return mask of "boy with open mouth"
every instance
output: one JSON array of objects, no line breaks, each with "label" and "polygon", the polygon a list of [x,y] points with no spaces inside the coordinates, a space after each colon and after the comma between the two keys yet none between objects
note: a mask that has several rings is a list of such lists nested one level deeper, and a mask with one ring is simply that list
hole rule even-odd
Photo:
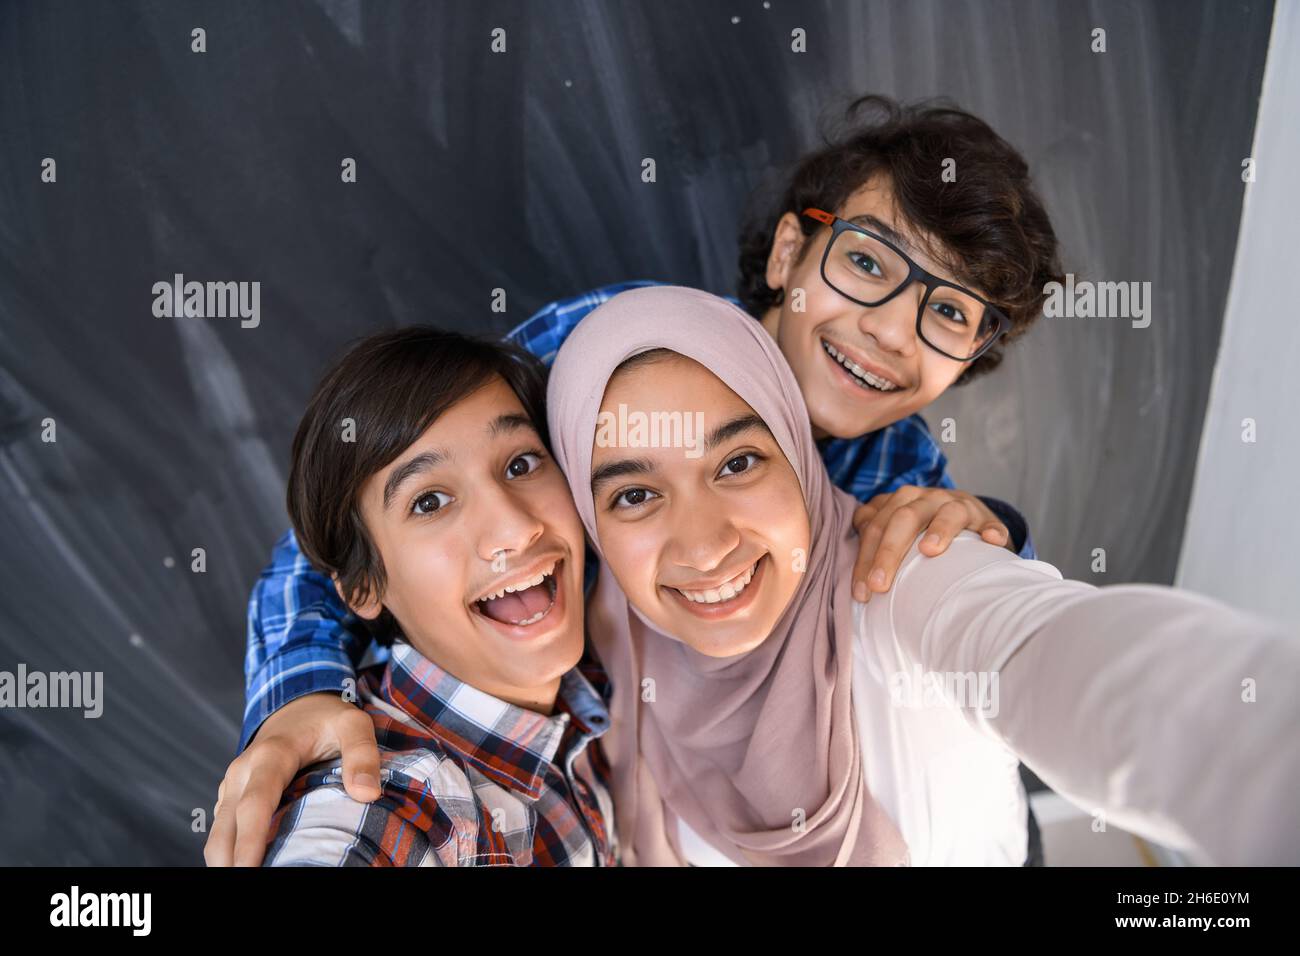
[{"label": "boy with open mouth", "polygon": [[612,865],[616,859],[610,799],[595,741],[609,725],[602,677],[593,670],[590,679],[576,668],[583,653],[583,532],[565,481],[547,449],[540,364],[515,348],[421,327],[368,338],[350,351],[319,385],[295,436],[287,502],[301,551],[330,578],[339,597],[391,651],[387,664],[360,672],[356,697],[381,749],[379,800],[357,803],[344,790],[339,762],[325,759],[293,781],[273,819],[265,865]]}]

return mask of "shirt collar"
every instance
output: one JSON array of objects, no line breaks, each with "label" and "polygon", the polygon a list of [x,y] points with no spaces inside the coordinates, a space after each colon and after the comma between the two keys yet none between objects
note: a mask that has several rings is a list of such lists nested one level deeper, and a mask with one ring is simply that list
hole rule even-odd
[{"label": "shirt collar", "polygon": [[417,720],[438,741],[495,781],[535,801],[542,793],[547,766],[560,763],[556,758],[567,728],[574,723],[571,748],[603,734],[609,727],[609,714],[603,699],[576,667],[562,675],[554,713],[548,716],[514,705],[467,684],[432,662],[406,641],[396,641],[380,689],[381,696]]}]

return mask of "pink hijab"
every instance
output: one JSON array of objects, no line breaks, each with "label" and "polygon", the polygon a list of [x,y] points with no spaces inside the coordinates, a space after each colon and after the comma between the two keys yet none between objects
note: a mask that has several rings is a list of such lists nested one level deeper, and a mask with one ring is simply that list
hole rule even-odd
[{"label": "pink hijab", "polygon": [[[587,608],[587,630],[613,684],[610,730],[602,740],[612,767],[616,820],[624,864],[633,865],[684,865],[678,834],[679,819],[735,863],[760,865],[907,865],[907,844],[867,789],[851,694],[853,628],[849,585],[858,542],[850,524],[854,500],[831,485],[814,442],[804,401],[786,361],[760,324],[724,299],[685,287],[649,287],[621,293],[583,319],[560,349],[549,379],[548,417],[552,443],[587,531],[599,552],[590,474],[597,417],[607,382],[621,362],[644,351],[664,347],[693,359],[712,371],[763,418],[799,478],[810,517],[811,546],[801,584],[770,636],[752,652],[725,659],[710,658],[652,627],[628,602],[606,567]],[[654,680],[654,702],[641,700],[644,677]]]}]

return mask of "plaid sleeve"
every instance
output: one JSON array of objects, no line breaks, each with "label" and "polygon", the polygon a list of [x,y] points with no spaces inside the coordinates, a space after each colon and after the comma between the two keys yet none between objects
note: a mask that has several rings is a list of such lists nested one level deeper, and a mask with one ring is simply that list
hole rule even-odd
[{"label": "plaid sleeve", "polygon": [[506,339],[528,350],[549,367],[560,347],[569,334],[583,318],[597,307],[623,291],[661,284],[650,280],[631,280],[600,287],[572,298],[558,300],[545,306],[506,335]]},{"label": "plaid sleeve", "polygon": [[[895,491],[905,485],[951,489],[956,486],[947,472],[947,460],[921,416],[913,415],[878,431],[852,440],[834,439],[822,445],[823,457],[833,482],[863,503],[877,495]],[[1008,528],[1013,544],[1021,557],[1031,559],[1037,558],[1025,519],[1014,507],[997,499],[980,496],[982,500]]]},{"label": "plaid sleeve", "polygon": [[[244,750],[266,717],[298,697],[321,691],[343,692],[346,680],[355,679],[356,668],[372,640],[362,621],[346,609],[329,579],[311,567],[300,551],[292,529],[277,542],[270,564],[262,571],[249,599],[245,664],[246,704],[237,754]],[[380,658],[386,649],[374,650]]]},{"label": "plaid sleeve", "polygon": [[832,439],[821,444],[823,458],[833,483],[864,503],[879,494],[892,492],[905,485],[942,488],[956,487],[947,473],[947,460],[921,417],[915,414],[885,428],[854,439]]}]

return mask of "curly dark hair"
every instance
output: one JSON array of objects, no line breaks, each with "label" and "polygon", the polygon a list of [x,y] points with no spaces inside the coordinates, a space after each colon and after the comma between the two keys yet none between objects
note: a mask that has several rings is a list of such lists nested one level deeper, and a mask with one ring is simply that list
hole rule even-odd
[{"label": "curly dark hair", "polygon": [[[1001,362],[1003,345],[1021,336],[1041,313],[1046,282],[1063,280],[1056,236],[1044,206],[1032,186],[1025,158],[981,119],[942,100],[929,100],[906,106],[884,96],[868,95],[854,100],[832,131],[823,133],[824,146],[801,157],[783,180],[780,197],[772,202],[775,188],[757,191],[739,237],[739,301],[756,318],[784,302],[784,290],[768,288],[765,275],[776,226],[785,212],[796,213],[806,238],[820,226],[800,213],[810,206],[836,211],[877,173],[888,177],[899,211],[916,231],[930,234],[942,247],[932,250],[959,281],[980,289],[1010,317],[1010,330],[958,378],[960,384],[992,370]],[[944,159],[955,160],[956,182],[945,182],[942,176]],[[797,258],[800,262],[811,244],[804,242]]]}]

